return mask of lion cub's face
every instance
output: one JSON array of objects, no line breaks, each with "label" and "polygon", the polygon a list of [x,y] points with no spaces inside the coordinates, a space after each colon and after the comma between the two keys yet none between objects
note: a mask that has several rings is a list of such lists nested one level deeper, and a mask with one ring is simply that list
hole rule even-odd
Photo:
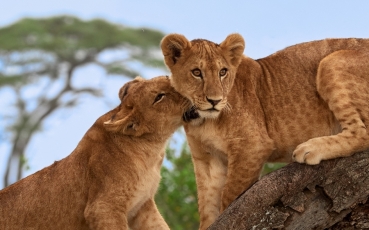
[{"label": "lion cub's face", "polygon": [[162,76],[147,80],[139,77],[125,84],[119,91],[119,96],[121,103],[115,110],[116,112],[109,121],[104,123],[105,127],[110,131],[123,133],[124,135],[139,136],[146,134],[165,135],[173,133],[181,124],[182,115],[189,106],[190,104],[188,100],[175,91],[167,77]]},{"label": "lion cub's face", "polygon": [[172,74],[172,84],[175,89],[192,102],[200,116],[206,118],[215,118],[219,115],[220,111],[227,108],[227,95],[233,84],[235,75],[243,53],[245,45],[243,38],[237,34],[230,35],[219,45],[209,41],[197,39],[190,42],[183,35],[175,34],[171,34],[163,38],[161,45],[162,51],[165,57],[165,62]]}]

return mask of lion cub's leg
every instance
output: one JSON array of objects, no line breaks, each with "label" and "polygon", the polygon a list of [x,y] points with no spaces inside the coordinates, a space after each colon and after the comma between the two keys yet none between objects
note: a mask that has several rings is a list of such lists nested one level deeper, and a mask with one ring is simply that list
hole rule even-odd
[{"label": "lion cub's leg", "polygon": [[154,201],[154,198],[150,198],[147,202],[146,201],[137,213],[135,217],[130,220],[129,223],[130,229],[135,230],[145,229],[156,230],[169,230],[169,227],[159,212]]},{"label": "lion cub's leg", "polygon": [[233,140],[228,140],[229,145],[228,150],[228,161],[227,180],[222,192],[221,212],[223,212],[234,200],[254,183],[258,180],[264,164],[270,156],[274,148],[274,142],[267,137],[262,138],[262,135],[255,133],[254,132],[252,137],[250,136],[243,139],[241,138],[237,138]]},{"label": "lion cub's leg", "polygon": [[297,162],[311,164],[318,164],[322,160],[333,159],[333,158],[349,156],[355,152],[369,148],[369,79],[369,52],[348,50],[338,51],[328,56],[322,60],[319,66],[317,77],[317,89],[322,98],[327,102],[330,109],[333,113],[341,126],[342,132],[336,135],[313,138],[306,142],[299,145],[293,153],[293,157]]},{"label": "lion cub's leg", "polygon": [[200,218],[200,225],[199,229],[203,230],[208,228],[215,220],[219,216],[220,212],[221,204],[221,196],[224,185],[226,180],[227,174],[227,166],[226,162],[223,162],[218,156],[208,153],[203,149],[200,141],[190,136],[186,136],[191,149],[191,153],[195,171],[196,181],[198,193],[198,206]]},{"label": "lion cub's leg", "polygon": [[105,197],[88,202],[84,212],[85,218],[88,225],[90,229],[108,230],[113,229],[120,229],[129,230],[128,223],[126,216],[127,214],[125,204],[123,207],[115,205],[122,203],[117,197],[113,197],[108,193]]}]

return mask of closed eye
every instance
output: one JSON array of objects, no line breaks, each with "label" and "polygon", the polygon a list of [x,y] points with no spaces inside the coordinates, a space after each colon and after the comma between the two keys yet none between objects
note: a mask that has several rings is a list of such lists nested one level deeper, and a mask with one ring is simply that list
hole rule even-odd
[{"label": "closed eye", "polygon": [[165,93],[159,93],[156,97],[153,103],[153,104],[157,103],[162,100],[165,96]]}]

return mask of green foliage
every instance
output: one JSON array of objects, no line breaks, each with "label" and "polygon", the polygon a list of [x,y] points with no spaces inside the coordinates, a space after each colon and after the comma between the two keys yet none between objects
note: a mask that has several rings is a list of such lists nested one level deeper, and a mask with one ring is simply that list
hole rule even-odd
[{"label": "green foliage", "polygon": [[172,167],[164,166],[161,171],[162,177],[160,186],[156,196],[156,202],[162,215],[172,230],[180,230],[187,229],[185,230],[198,229],[199,223],[199,217],[197,207],[197,192],[194,171],[190,153],[185,143],[179,156],[175,156],[174,151],[168,148],[167,151],[166,156]]},{"label": "green foliage", "polygon": [[[88,21],[84,21],[78,18],[71,16],[60,16],[42,19],[28,18],[23,19],[11,25],[0,29],[0,79],[0,85],[8,85],[19,82],[19,76],[26,75],[27,71],[24,71],[14,76],[6,76],[7,73],[2,73],[1,67],[11,66],[22,67],[23,70],[28,70],[40,69],[39,73],[44,72],[49,73],[54,70],[54,75],[48,75],[54,78],[58,70],[54,65],[65,62],[75,66],[90,62],[94,62],[100,65],[106,69],[108,73],[123,75],[130,77],[138,75],[137,71],[133,70],[130,64],[139,62],[147,66],[163,68],[164,64],[160,55],[158,55],[159,45],[164,34],[159,31],[147,28],[133,28],[111,23],[101,19],[96,19]],[[104,51],[112,51],[119,50],[124,53],[124,57],[119,60],[114,60],[114,64],[99,61],[98,55]]]},{"label": "green foliage", "polygon": [[56,52],[59,56],[69,60],[77,49],[94,49],[98,51],[111,47],[115,47],[119,45],[135,47],[139,47],[145,50],[151,47],[158,46],[163,34],[158,31],[146,28],[132,28],[119,25],[113,24],[101,19],[96,19],[89,21],[84,21],[72,16],[60,16],[56,17],[43,19],[25,18],[10,26],[0,29],[0,50],[7,51],[37,49],[41,49],[45,51]]},{"label": "green foliage", "polygon": [[265,175],[282,167],[286,165],[286,163],[266,163],[263,168],[262,174],[260,175]]},{"label": "green foliage", "polygon": [[139,74],[139,73],[133,70],[132,70],[121,64],[118,65],[114,64],[109,64],[111,65],[106,65],[106,69],[109,74],[124,75],[133,78],[140,75]]},{"label": "green foliage", "polygon": [[17,84],[18,83],[22,82],[24,79],[25,78],[21,75],[17,75],[3,76],[0,72],[0,87],[8,85],[8,86],[12,86]]}]

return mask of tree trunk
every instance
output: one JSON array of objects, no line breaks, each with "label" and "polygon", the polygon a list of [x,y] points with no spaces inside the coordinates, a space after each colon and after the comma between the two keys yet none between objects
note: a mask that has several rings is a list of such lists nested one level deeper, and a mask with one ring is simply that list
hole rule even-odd
[{"label": "tree trunk", "polygon": [[25,157],[24,154],[26,147],[29,143],[31,137],[34,132],[34,131],[27,129],[23,128],[16,133],[17,136],[14,141],[11,150],[11,154],[9,157],[4,178],[4,187],[6,187],[13,183],[14,183],[19,180],[22,179],[22,173],[24,162]]},{"label": "tree trunk", "polygon": [[339,230],[337,229],[369,229],[369,151],[364,151],[350,157],[324,161],[314,167],[304,164],[292,163],[263,177],[234,201],[208,229],[213,230],[236,229],[296,229],[300,230],[323,229]]}]

